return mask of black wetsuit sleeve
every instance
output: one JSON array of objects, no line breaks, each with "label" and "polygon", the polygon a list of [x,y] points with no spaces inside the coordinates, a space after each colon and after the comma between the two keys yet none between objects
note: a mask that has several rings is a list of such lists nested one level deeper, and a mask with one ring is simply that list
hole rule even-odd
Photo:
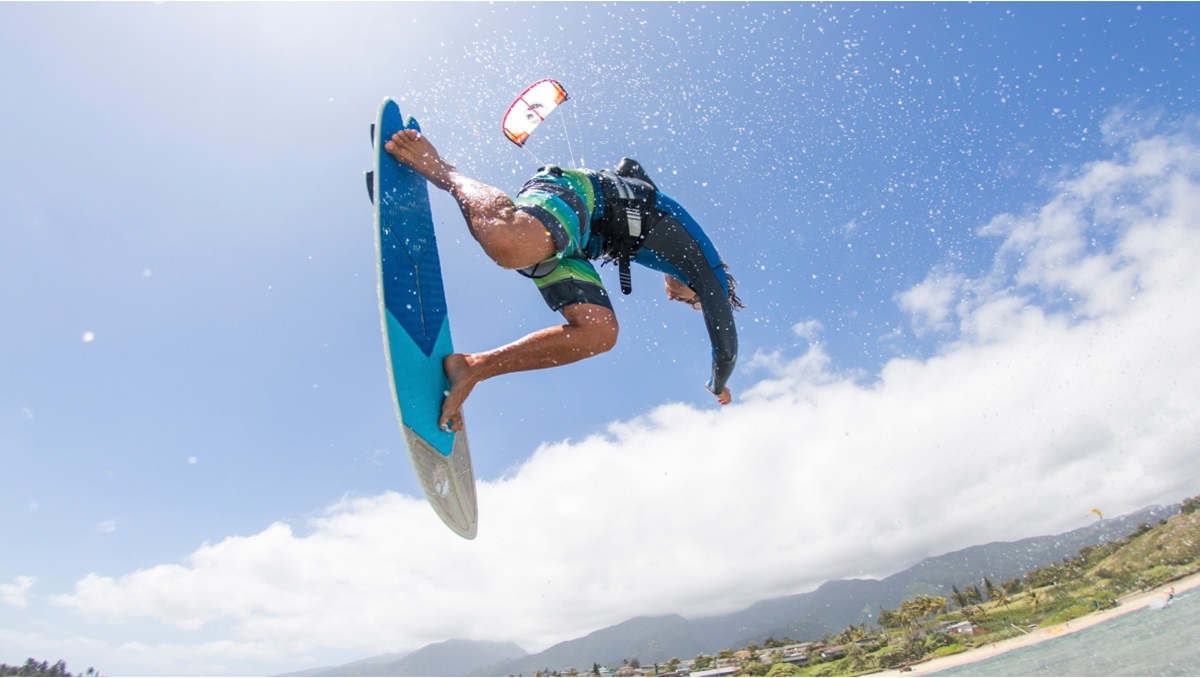
[{"label": "black wetsuit sleeve", "polygon": [[733,308],[730,302],[724,270],[719,264],[713,265],[714,256],[707,256],[705,251],[712,244],[699,242],[674,218],[667,216],[653,226],[643,243],[643,248],[651,251],[655,258],[667,266],[659,266],[646,262],[650,266],[675,274],[699,296],[705,323],[712,347],[712,372],[707,386],[715,395],[721,393],[733,371],[737,360],[738,344]]},{"label": "black wetsuit sleeve", "polygon": [[[729,297],[723,286],[717,286],[716,294],[706,291],[694,290],[700,295],[705,322],[713,349],[712,376],[708,387],[713,393],[718,395],[722,392],[736,365],[737,353],[737,333]],[[723,270],[714,272],[719,275],[723,275]]]}]

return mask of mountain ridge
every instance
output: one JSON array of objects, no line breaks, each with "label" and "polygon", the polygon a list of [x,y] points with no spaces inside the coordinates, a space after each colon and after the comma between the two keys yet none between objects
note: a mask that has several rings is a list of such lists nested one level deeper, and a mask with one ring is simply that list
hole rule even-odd
[{"label": "mountain ridge", "polygon": [[[636,617],[554,645],[538,653],[503,657],[450,673],[445,666],[422,663],[424,671],[411,673],[417,664],[406,660],[423,653],[422,662],[434,655],[425,651],[454,642],[466,657],[472,644],[488,641],[444,641],[420,649],[395,662],[360,661],[340,666],[286,674],[290,676],[439,676],[450,675],[485,676],[527,675],[539,670],[564,671],[573,668],[586,675],[595,664],[616,666],[636,658],[643,666],[667,662],[671,657],[688,658],[761,641],[768,637],[813,640],[855,624],[872,623],[880,608],[894,608],[906,599],[922,594],[949,596],[951,587],[982,582],[984,576],[997,584],[1077,553],[1081,547],[1120,539],[1144,523],[1154,523],[1178,511],[1177,505],[1166,507],[1155,506],[1056,535],[1032,537],[1010,542],[991,542],[924,559],[913,566],[882,579],[843,579],[827,581],[809,592],[761,600],[733,613],[689,620],[677,614]],[[355,667],[359,673],[338,673],[349,667]],[[454,666],[463,669],[465,661]]]}]

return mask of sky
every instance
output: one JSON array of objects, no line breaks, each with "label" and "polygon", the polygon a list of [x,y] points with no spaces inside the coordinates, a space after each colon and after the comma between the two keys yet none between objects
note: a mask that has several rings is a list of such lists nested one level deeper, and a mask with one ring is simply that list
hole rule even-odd
[{"label": "sky", "polygon": [[[1200,7],[1191,3],[793,4],[791,3],[0,3],[0,544],[0,663],[35,657],[114,675],[264,675],[350,661],[454,638],[516,642],[530,653],[638,615],[712,616],[845,577],[882,577],[967,545],[1069,531],[1098,519],[1200,494],[1200,315]],[[705,390],[710,350],[700,314],[666,299],[659,274],[635,269],[632,296],[614,295],[622,336],[613,352],[564,368],[502,377],[477,387],[466,408],[479,497],[479,537],[466,542],[447,530],[426,504],[408,461],[391,401],[380,329],[372,216],[362,177],[372,160],[367,127],[386,96],[416,117],[439,150],[467,174],[513,194],[542,162],[601,168],[630,155],[704,226],[739,282],[739,365],[730,383],[735,402],[722,408]],[[529,281],[493,265],[469,236],[452,199],[435,192],[433,202],[456,347],[484,351],[556,322]],[[520,89],[543,76],[557,78],[572,96],[521,150],[501,136],[500,116]]]}]

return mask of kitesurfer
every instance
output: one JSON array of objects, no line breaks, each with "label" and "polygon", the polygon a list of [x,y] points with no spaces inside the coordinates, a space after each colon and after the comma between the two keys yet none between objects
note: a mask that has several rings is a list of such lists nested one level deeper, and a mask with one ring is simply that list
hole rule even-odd
[{"label": "kitesurfer", "polygon": [[619,328],[608,294],[590,260],[605,259],[619,262],[623,292],[629,292],[628,264],[632,260],[664,273],[667,297],[702,311],[713,349],[712,374],[706,387],[724,405],[733,397],[727,383],[736,362],[737,336],[732,312],[743,306],[734,290],[735,284],[712,244],[693,218],[671,198],[661,193],[637,163],[625,157],[614,171],[542,167],[513,199],[499,189],[467,177],[442,157],[425,136],[414,130],[401,130],[385,143],[385,150],[457,200],[472,235],[496,264],[532,277],[550,308],[562,314],[566,322],[560,326],[542,329],[498,349],[477,353],[455,353],[446,357],[444,366],[450,385],[438,423],[450,430],[462,429],[461,407],[476,384],[497,375],[564,365],[606,352],[615,345]]}]

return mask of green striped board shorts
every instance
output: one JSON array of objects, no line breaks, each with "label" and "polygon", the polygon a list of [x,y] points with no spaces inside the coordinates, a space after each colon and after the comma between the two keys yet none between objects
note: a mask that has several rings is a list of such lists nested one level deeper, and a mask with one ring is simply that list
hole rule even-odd
[{"label": "green striped board shorts", "polygon": [[595,304],[612,309],[611,301],[594,266],[590,263],[588,253],[599,246],[589,247],[592,218],[601,196],[598,179],[588,170],[563,169],[550,166],[542,169],[522,187],[514,201],[517,210],[529,213],[543,224],[554,241],[557,254],[536,265],[519,271],[523,275],[532,278],[549,307],[556,312],[572,304],[581,303]]}]

